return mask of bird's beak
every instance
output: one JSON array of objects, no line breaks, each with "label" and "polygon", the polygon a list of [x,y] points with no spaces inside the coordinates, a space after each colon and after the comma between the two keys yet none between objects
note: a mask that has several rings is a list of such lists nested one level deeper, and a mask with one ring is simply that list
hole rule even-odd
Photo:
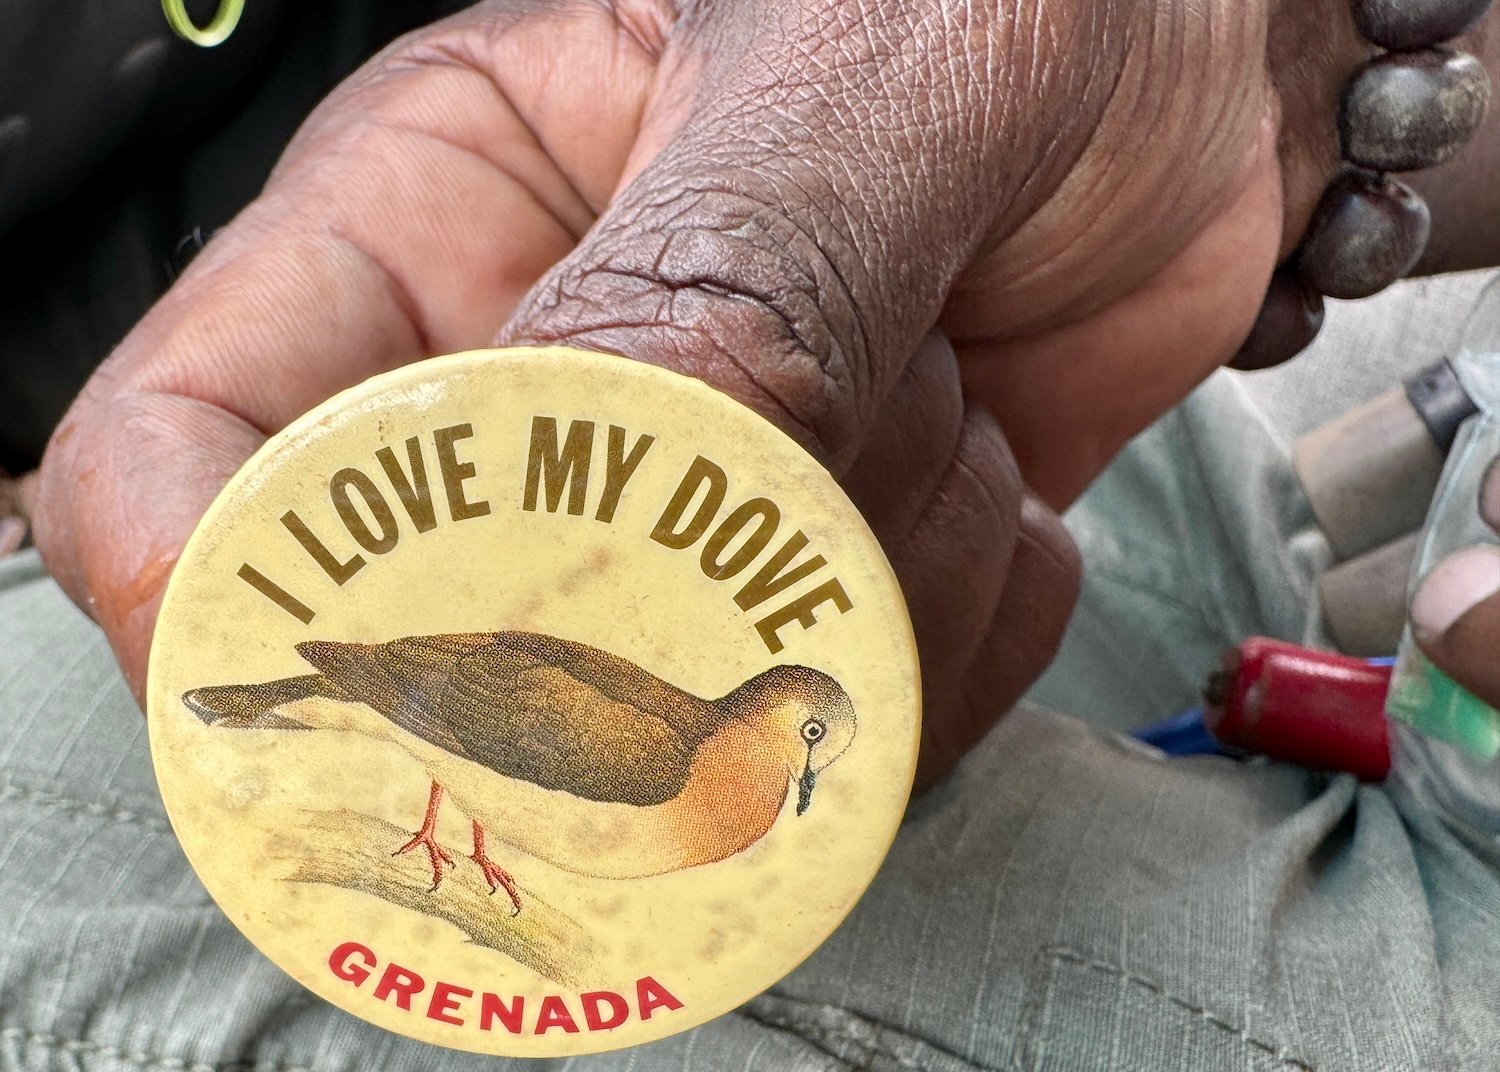
[{"label": "bird's beak", "polygon": [[811,755],[798,784],[798,801],[796,812],[799,816],[806,812],[809,806],[817,775],[811,766]]}]

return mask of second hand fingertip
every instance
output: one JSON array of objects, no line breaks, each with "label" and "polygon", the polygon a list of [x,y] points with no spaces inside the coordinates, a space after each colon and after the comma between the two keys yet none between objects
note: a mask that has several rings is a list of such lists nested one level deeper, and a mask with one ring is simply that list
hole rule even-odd
[{"label": "second hand fingertip", "polygon": [[1459,619],[1476,605],[1500,591],[1500,548],[1489,545],[1476,545],[1457,552],[1444,559],[1424,578],[1412,600],[1410,611],[1413,630],[1420,641],[1438,640]]},{"label": "second hand fingertip", "polygon": [[1478,498],[1478,506],[1481,517],[1491,528],[1500,531],[1500,456],[1490,463],[1481,480]]}]

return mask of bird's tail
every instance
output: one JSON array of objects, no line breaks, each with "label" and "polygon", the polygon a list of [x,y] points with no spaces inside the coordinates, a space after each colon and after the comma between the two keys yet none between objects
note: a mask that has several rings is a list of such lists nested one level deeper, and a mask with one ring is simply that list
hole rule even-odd
[{"label": "bird's tail", "polygon": [[278,710],[283,705],[312,697],[335,697],[339,694],[320,673],[255,684],[209,686],[191,690],[183,695],[182,701],[204,724],[234,728],[279,729],[307,729],[312,727]]}]

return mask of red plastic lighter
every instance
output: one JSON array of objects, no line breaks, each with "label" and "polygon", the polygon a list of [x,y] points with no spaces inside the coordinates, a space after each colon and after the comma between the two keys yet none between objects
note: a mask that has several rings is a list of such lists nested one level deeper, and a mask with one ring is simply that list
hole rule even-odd
[{"label": "red plastic lighter", "polygon": [[1214,736],[1231,747],[1314,769],[1351,772],[1364,781],[1383,781],[1390,769],[1389,733],[1385,705],[1392,669],[1357,658],[1308,648],[1266,638],[1252,638],[1227,652],[1219,669],[1212,674],[1205,690],[1205,723]]}]

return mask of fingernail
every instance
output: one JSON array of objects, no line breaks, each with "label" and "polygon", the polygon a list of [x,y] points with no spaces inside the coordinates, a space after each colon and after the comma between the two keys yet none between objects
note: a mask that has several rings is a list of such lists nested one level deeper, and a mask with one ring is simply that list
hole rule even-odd
[{"label": "fingernail", "polygon": [[1481,481],[1479,495],[1479,511],[1482,519],[1492,528],[1500,530],[1500,457],[1497,457],[1488,467]]},{"label": "fingernail", "polygon": [[1414,597],[1410,608],[1413,628],[1419,639],[1430,640],[1438,638],[1472,607],[1500,591],[1500,548],[1488,545],[1476,545],[1457,552],[1442,560],[1423,580]]}]

